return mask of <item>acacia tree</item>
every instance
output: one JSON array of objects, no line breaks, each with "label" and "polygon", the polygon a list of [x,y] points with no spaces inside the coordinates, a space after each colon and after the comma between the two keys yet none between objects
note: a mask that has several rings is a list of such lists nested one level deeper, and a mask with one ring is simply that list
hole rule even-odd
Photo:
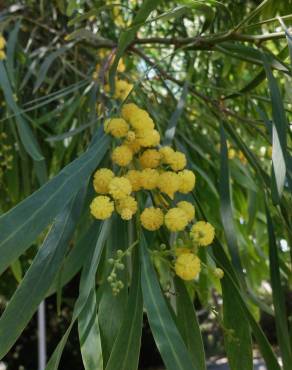
[{"label": "acacia tree", "polygon": [[[62,288],[80,272],[80,293],[74,305],[71,323],[48,363],[47,369],[57,369],[65,345],[73,325],[78,324],[81,353],[85,369],[137,369],[139,356],[143,314],[145,310],[157,346],[167,369],[176,370],[205,369],[204,349],[193,303],[195,298],[209,311],[214,313],[221,326],[226,352],[232,370],[252,370],[252,347],[257,345],[269,370],[289,370],[292,362],[291,343],[284,293],[291,283],[291,151],[291,133],[289,129],[292,43],[289,29],[291,1],[194,1],[72,1],[44,2],[25,1],[6,8],[1,12],[0,79],[2,99],[1,116],[1,168],[0,267],[3,291],[9,298],[11,287],[4,283],[12,270],[17,285],[0,319],[0,359],[6,354],[30,320],[41,301],[50,295],[57,294],[58,305],[62,305]],[[275,321],[282,366],[258,323],[258,310],[266,311]],[[272,291],[265,290],[261,282],[269,282]]]}]

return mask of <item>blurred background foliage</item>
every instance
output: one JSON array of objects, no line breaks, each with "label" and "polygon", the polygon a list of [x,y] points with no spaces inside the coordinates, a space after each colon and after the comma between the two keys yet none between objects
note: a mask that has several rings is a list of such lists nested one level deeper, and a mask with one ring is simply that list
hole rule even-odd
[{"label": "blurred background foliage", "polygon": [[[273,345],[279,345],[274,336],[275,304],[271,286],[271,256],[268,231],[274,232],[278,258],[274,266],[279,276],[285,304],[280,310],[284,321],[291,326],[292,315],[291,298],[291,242],[292,238],[291,161],[291,134],[292,90],[291,77],[292,37],[289,28],[292,18],[292,0],[248,1],[200,1],[182,0],[178,1],[160,1],[146,21],[138,25],[138,32],[126,47],[117,70],[118,78],[127,81],[134,86],[129,98],[150,112],[163,138],[169,124],[175,129],[174,142],[177,148],[185,152],[191,167],[197,173],[197,183],[194,197],[198,211],[215,226],[217,237],[234,263],[237,252],[240,263],[235,268],[244,281],[244,288],[248,306],[257,321],[267,328]],[[104,86],[109,83],[108,73],[122,35],[128,30],[143,1],[28,0],[0,2],[0,31],[6,40],[6,58],[1,62],[0,123],[0,212],[4,213],[38,189],[44,183],[58,174],[61,169],[85,151],[101,122],[120,107],[121,100],[115,99]],[[219,280],[203,271],[195,286],[195,299],[208,357],[223,351],[222,333],[225,329],[221,316],[222,290]],[[0,284],[0,304],[3,309],[24,275],[45,235],[43,232],[33,246],[4,272]],[[63,291],[64,321],[72,314],[72,301],[77,296],[76,281],[69,283],[69,296]],[[86,206],[82,219],[70,243],[72,248],[90,221]],[[55,315],[55,297],[50,297],[51,314]],[[202,259],[213,263],[209,254],[204,252]],[[272,219],[267,226],[267,209]],[[274,139],[279,136],[280,144]]]}]

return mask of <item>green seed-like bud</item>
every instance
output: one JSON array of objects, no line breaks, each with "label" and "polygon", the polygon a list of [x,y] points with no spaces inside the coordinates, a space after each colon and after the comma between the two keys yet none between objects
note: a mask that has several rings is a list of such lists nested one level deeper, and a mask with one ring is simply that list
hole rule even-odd
[{"label": "green seed-like bud", "polygon": [[109,264],[113,265],[115,261],[113,258],[109,258],[108,261]]},{"label": "green seed-like bud", "polygon": [[120,248],[119,251],[118,249],[116,253],[118,257],[122,257],[123,256],[123,252]]},{"label": "green seed-like bud", "polygon": [[118,268],[116,269],[123,270],[124,270],[125,267],[123,263],[118,263],[116,267]]},{"label": "green seed-like bud", "polygon": [[162,243],[160,246],[161,249],[164,250],[166,249],[166,244]]},{"label": "green seed-like bud", "polygon": [[112,276],[108,276],[107,281],[110,283],[114,282],[113,281],[113,277]]}]

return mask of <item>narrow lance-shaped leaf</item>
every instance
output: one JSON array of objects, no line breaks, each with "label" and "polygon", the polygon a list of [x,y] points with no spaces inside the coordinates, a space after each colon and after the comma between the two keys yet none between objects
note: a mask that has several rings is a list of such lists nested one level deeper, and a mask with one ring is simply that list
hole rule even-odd
[{"label": "narrow lance-shaped leaf", "polygon": [[60,360],[65,346],[73,326],[83,309],[87,303],[93,286],[95,286],[95,277],[97,269],[101,256],[105,241],[108,236],[110,228],[110,220],[106,220],[97,231],[99,235],[95,248],[92,253],[87,256],[82,272],[80,282],[79,296],[74,306],[73,315],[70,325],[63,336],[50,359],[47,365],[45,370],[57,370],[59,365]]},{"label": "narrow lance-shaped leaf", "polygon": [[142,331],[143,307],[141,286],[139,257],[138,253],[134,253],[133,264],[133,270],[132,279],[129,298],[126,310],[127,314],[125,316],[112,350],[106,369],[107,370],[138,370],[138,365],[140,348]]},{"label": "narrow lance-shaped leaf", "polygon": [[12,110],[15,115],[15,119],[16,121],[17,127],[21,141],[26,151],[34,160],[38,161],[44,159],[37,141],[30,127],[23,117],[21,111],[16,103],[7,74],[6,70],[2,61],[0,61],[0,85],[2,89],[8,106]]},{"label": "narrow lance-shaped leaf", "polygon": [[273,225],[271,217],[267,205],[266,206],[266,210],[267,224],[269,239],[269,252],[270,272],[273,296],[273,302],[275,313],[275,317],[277,333],[277,336],[283,362],[283,370],[289,370],[291,366],[292,362],[292,354],[290,344],[290,338],[288,329],[287,314],[285,304],[285,300],[283,290],[281,285],[280,270],[279,262],[278,249],[275,237]]},{"label": "narrow lance-shaped leaf", "polygon": [[226,140],[225,132],[223,126],[221,126],[221,143],[220,166],[220,210],[222,222],[229,250],[233,263],[236,268],[237,272],[241,274],[242,272],[241,262],[240,259],[235,227],[233,219],[231,200],[230,189],[229,177],[228,156],[228,150]]},{"label": "narrow lance-shaped leaf", "polygon": [[221,282],[223,299],[223,305],[224,343],[231,370],[253,370],[252,340],[251,337],[251,332],[248,319],[237,296],[233,292],[233,287],[228,278],[224,277]]},{"label": "narrow lance-shaped leaf", "polygon": [[[102,288],[101,286],[102,292],[99,308],[99,323],[101,332],[104,366],[106,367],[116,339],[125,316],[128,294],[126,289],[121,290],[117,296],[114,296],[109,282],[105,279]],[[111,233],[106,246],[107,250],[106,258],[114,258],[118,249],[124,250],[128,247],[127,228],[127,223],[121,219],[116,213],[113,217],[112,224]],[[126,287],[127,285],[127,274],[125,270],[119,272],[119,278]],[[110,273],[112,266],[108,264],[105,270],[106,277]],[[116,319],[109,321],[109,317],[113,317]]]},{"label": "narrow lance-shaped leaf", "polygon": [[13,261],[27,249],[39,234],[65,206],[79,189],[83,185],[102,159],[108,147],[108,138],[103,136],[94,142],[91,148],[81,156],[68,165],[54,178],[47,183],[34,193],[8,212],[0,217],[0,274],[9,266],[9,264]]},{"label": "narrow lance-shaped leaf", "polygon": [[288,125],[282,100],[278,85],[273,75],[270,67],[264,54],[263,55],[263,59],[268,81],[272,105],[273,122],[272,137],[273,144],[272,153],[272,196],[274,204],[278,204],[282,194],[286,176],[286,161],[287,133]]},{"label": "narrow lance-shaped leaf", "polygon": [[58,216],[48,235],[21,283],[10,301],[6,309],[0,319],[0,359],[4,356],[14,343],[31,318],[40,303],[44,297],[59,269],[67,249],[69,240],[72,236],[82,208],[85,192],[83,188],[78,194]]},{"label": "narrow lance-shaped leaf", "polygon": [[175,284],[177,295],[176,303],[177,307],[177,320],[178,328],[184,340],[190,354],[193,363],[196,369],[201,370],[206,370],[205,356],[202,337],[199,325],[193,303],[183,282],[178,278],[175,279]]},{"label": "narrow lance-shaped leaf", "polygon": [[141,251],[142,277],[142,288],[144,304],[147,314],[150,326],[157,346],[164,362],[168,370],[196,370],[196,368],[193,364],[191,358],[170,312],[158,282],[155,271],[150,259],[145,238],[142,233],[141,245],[140,243]]},{"label": "narrow lance-shaped leaf", "polygon": [[98,322],[96,297],[95,286],[94,286],[90,293],[88,300],[85,306],[81,312],[78,319],[78,327],[80,346],[83,363],[85,370],[103,370],[103,363],[101,343],[100,332]]}]

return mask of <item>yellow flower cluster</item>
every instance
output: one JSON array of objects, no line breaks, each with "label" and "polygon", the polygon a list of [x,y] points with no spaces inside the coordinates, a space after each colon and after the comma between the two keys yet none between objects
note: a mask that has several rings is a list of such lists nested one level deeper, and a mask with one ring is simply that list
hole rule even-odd
[{"label": "yellow flower cluster", "polygon": [[6,45],[6,41],[4,37],[0,34],[0,60],[4,60],[6,58],[6,54],[4,50],[4,49]]},{"label": "yellow flower cluster", "polygon": [[[192,280],[199,274],[201,267],[201,263],[199,258],[197,255],[197,247],[210,245],[214,239],[215,233],[214,229],[212,225],[208,223],[203,221],[199,221],[191,227],[190,235],[192,242],[191,248],[181,247],[176,248],[175,252],[176,256],[175,264],[174,268],[176,274],[184,280]],[[214,276],[220,279],[223,278],[224,273],[220,268],[216,268],[212,270]],[[183,201],[177,205],[184,209],[190,212],[190,217],[194,215],[191,213],[193,210],[189,208],[189,204]]]},{"label": "yellow flower cluster", "polygon": [[[174,199],[176,192],[186,194],[192,191],[195,185],[195,176],[193,172],[185,168],[187,163],[185,154],[168,146],[159,147],[160,143],[160,134],[155,128],[154,122],[148,113],[133,103],[123,105],[120,117],[113,118],[105,121],[104,126],[105,132],[120,140],[119,145],[113,149],[111,157],[114,164],[127,169],[123,176],[130,182],[133,192],[144,190],[163,193],[171,199]],[[156,230],[164,224],[171,231],[182,231],[194,219],[195,211],[191,203],[185,201],[178,203],[176,207],[170,209],[164,212],[159,208],[153,208],[145,209],[141,215],[141,223],[143,227],[149,230]],[[105,178],[112,180],[109,175],[104,174]],[[101,182],[104,188],[104,178]],[[94,189],[98,189],[97,184]]]},{"label": "yellow flower cluster", "polygon": [[115,208],[124,220],[130,220],[137,211],[137,201],[131,196],[132,188],[130,181],[124,177],[116,177],[110,169],[106,168],[103,168],[96,171],[94,175],[93,186],[95,190],[98,194],[105,194],[102,196],[100,195],[94,198],[90,206],[91,214],[97,219],[102,220],[110,218]]}]

